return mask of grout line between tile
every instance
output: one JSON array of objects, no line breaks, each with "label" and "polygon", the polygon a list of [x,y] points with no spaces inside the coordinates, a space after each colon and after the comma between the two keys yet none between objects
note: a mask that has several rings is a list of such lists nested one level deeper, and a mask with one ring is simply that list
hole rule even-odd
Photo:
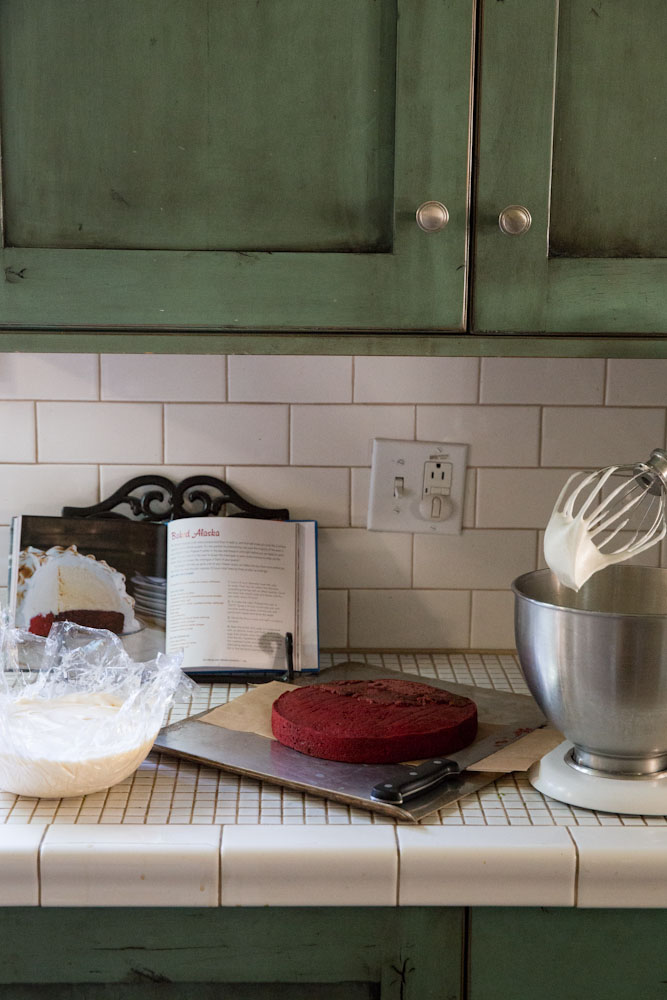
[{"label": "grout line between tile", "polygon": [[220,826],[220,832],[218,844],[218,863],[217,867],[218,873],[218,905],[222,906],[222,845],[225,827],[223,823]]},{"label": "grout line between tile", "polygon": [[38,411],[37,402],[36,400],[32,402],[33,409],[34,431],[34,460],[35,464],[39,464],[39,443],[38,420]]},{"label": "grout line between tile", "polygon": [[398,836],[398,823],[394,827],[394,837],[396,848],[396,855],[397,859],[396,870],[396,896],[395,905],[400,907],[400,895],[401,873],[401,859],[400,844]]},{"label": "grout line between tile", "polygon": [[42,906],[42,870],[41,872],[42,864],[42,849],[47,833],[49,829],[49,825],[45,825],[43,832],[38,845],[37,856],[37,868],[38,890],[38,906]]},{"label": "grout line between tile", "polygon": [[574,890],[574,899],[573,904],[575,908],[578,906],[579,890],[580,858],[580,856],[577,842],[573,836],[572,831],[569,827],[566,827],[567,832],[574,846],[575,854]]}]

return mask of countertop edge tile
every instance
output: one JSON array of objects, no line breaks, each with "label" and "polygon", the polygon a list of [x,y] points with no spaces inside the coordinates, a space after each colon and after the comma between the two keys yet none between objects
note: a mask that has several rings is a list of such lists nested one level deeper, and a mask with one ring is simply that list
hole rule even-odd
[{"label": "countertop edge tile", "polygon": [[390,826],[361,826],[339,827],[322,825],[302,827],[239,827],[230,825],[223,828],[221,851],[221,906],[395,906],[397,901],[398,857],[394,828]]},{"label": "countertop edge tile", "polygon": [[587,828],[571,828],[570,832],[576,845],[579,857],[577,891],[577,906],[581,908],[667,908],[667,827],[625,827]]},{"label": "countertop edge tile", "polygon": [[0,906],[38,906],[40,902],[40,873],[39,864],[40,846],[46,830],[46,825],[24,826],[0,826]]},{"label": "countertop edge tile", "polygon": [[397,827],[400,862],[399,905],[470,906],[575,906],[576,849],[566,829],[561,828],[531,827],[460,827],[442,828],[426,827]]},{"label": "countertop edge tile", "polygon": [[72,826],[52,826],[47,829],[41,847],[40,862],[41,906],[125,906],[216,907],[219,900],[219,859],[221,827],[196,825],[106,826],[76,824]]}]

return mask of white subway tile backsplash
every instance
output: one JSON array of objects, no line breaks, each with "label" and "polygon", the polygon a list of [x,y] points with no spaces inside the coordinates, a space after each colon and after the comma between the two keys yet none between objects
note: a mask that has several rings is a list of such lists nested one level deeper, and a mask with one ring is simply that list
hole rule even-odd
[{"label": "white subway tile backsplash", "polygon": [[0,356],[0,399],[94,400],[99,398],[98,375],[99,362],[97,355],[85,355],[53,353],[39,354],[5,353]]},{"label": "white subway tile backsplash", "polygon": [[481,361],[480,403],[567,404],[586,404],[599,405],[603,403],[605,370],[605,359],[564,358],[560,359],[522,358],[486,358]]},{"label": "white subway tile backsplash", "polygon": [[155,403],[57,402],[38,402],[37,406],[38,458],[40,462],[84,463],[143,462],[157,463],[163,460],[162,435],[162,406]]},{"label": "white subway tile backsplash", "polygon": [[478,394],[479,362],[477,358],[401,357],[368,357],[355,358],[354,402],[368,403],[477,403]]},{"label": "white subway tile backsplash", "polygon": [[228,360],[229,400],[247,402],[326,403],[348,403],[352,401],[352,357],[304,356],[230,356]]},{"label": "white subway tile backsplash", "polygon": [[462,526],[464,528],[473,527],[475,524],[475,510],[477,483],[477,471],[473,469],[468,468],[466,472],[466,477],[464,499],[464,504]]},{"label": "white subway tile backsplash", "polygon": [[34,403],[27,401],[0,401],[0,462],[34,462],[36,457],[35,418]]},{"label": "white subway tile backsplash", "polygon": [[320,527],[339,527],[349,525],[349,470],[340,468],[308,468],[291,466],[275,467],[250,467],[228,466],[227,471],[227,482],[247,499],[258,505],[269,507],[287,507],[292,519],[315,519]]},{"label": "white subway tile backsplash", "polygon": [[348,644],[348,590],[328,590],[320,588],[318,595],[318,607],[319,641],[321,648],[345,648]]},{"label": "white subway tile backsplash", "polygon": [[353,405],[307,406],[292,406],[292,464],[301,465],[370,466],[372,442],[375,437],[385,437],[406,440],[414,440],[414,408],[410,406],[357,406]]},{"label": "white subway tile backsplash", "polygon": [[467,647],[469,642],[470,596],[468,591],[414,590],[350,590],[350,631],[349,640],[351,648],[399,649],[408,648],[423,649]]},{"label": "white subway tile backsplash", "polygon": [[572,469],[479,469],[477,476],[476,526],[480,528],[545,528],[555,502]]},{"label": "white subway tile backsplash", "polygon": [[0,465],[0,524],[8,524],[14,514],[25,514],[59,516],[63,506],[87,506],[98,501],[98,468],[94,465],[37,464],[33,465]]},{"label": "white subway tile backsplash", "polygon": [[607,363],[607,386],[605,403],[614,406],[656,406],[663,407],[667,406],[667,359],[640,360],[636,359],[609,359]]},{"label": "white subway tile backsplash", "polygon": [[473,529],[465,530],[459,535],[435,535],[415,534],[414,539],[414,588],[492,589],[508,587],[514,577],[521,573],[535,568],[536,554],[536,532],[525,530],[500,530]]},{"label": "white subway tile backsplash", "polygon": [[[645,459],[654,447],[665,447],[667,423],[667,360],[324,357],[4,354],[0,358],[0,482],[0,589],[6,580],[10,517],[17,513],[58,515],[64,505],[87,507],[137,475],[158,474],[177,482],[191,475],[214,475],[260,506],[288,507],[292,517],[315,518],[320,526],[320,642],[323,649],[402,649],[511,648],[514,644],[512,578],[543,564],[542,537],[555,500],[569,475],[577,469]],[[374,437],[468,443],[469,450],[462,534],[453,536],[366,532],[372,442]],[[667,566],[667,542],[638,557],[644,564]]]},{"label": "white subway tile backsplash", "polygon": [[363,468],[356,468],[351,470],[351,524],[354,526],[366,527],[367,522],[371,469]]},{"label": "white subway tile backsplash", "polygon": [[[0,526],[0,587],[5,587],[8,582],[8,561],[10,538],[10,530],[8,526]],[[2,606],[0,601],[0,607]]]},{"label": "white subway tile backsplash", "polygon": [[190,463],[197,462],[252,465],[263,464],[286,465],[288,458],[288,407],[277,405],[227,404],[166,404],[165,409],[165,461],[172,463]]},{"label": "white subway tile backsplash", "polygon": [[538,407],[526,406],[417,406],[417,440],[469,444],[468,464],[472,466],[534,466],[538,461],[540,411]]},{"label": "white subway tile backsplash", "polygon": [[101,355],[101,398],[105,400],[168,401],[212,401],[217,402],[225,400],[225,360],[224,356],[150,355]]},{"label": "white subway tile backsplash", "polygon": [[[480,648],[513,649],[515,645],[514,624],[514,599],[512,591],[495,591],[475,590],[472,595],[470,648]],[[519,572],[528,572],[533,566],[527,566]]]},{"label": "white subway tile backsplash", "polygon": [[648,457],[652,449],[665,446],[665,410],[656,408],[642,408],[638,409],[607,407],[588,408],[574,407],[545,407],[543,418],[542,466],[589,466],[594,469],[609,465],[633,464]]},{"label": "white subway tile backsplash", "polygon": [[318,553],[319,579],[322,586],[332,588],[340,587],[365,588],[381,587],[386,588],[407,588],[411,586],[412,535],[403,533],[369,532],[360,528],[335,528],[321,530],[318,535]]}]

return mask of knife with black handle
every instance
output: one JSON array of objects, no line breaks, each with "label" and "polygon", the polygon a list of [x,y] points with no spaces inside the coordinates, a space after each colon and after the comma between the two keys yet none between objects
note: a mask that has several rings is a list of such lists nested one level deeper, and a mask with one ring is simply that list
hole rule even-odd
[{"label": "knife with black handle", "polygon": [[371,799],[396,805],[401,805],[409,798],[428,790],[453,776],[461,774],[461,770],[456,760],[445,758],[436,758],[412,767],[404,769],[406,775],[405,779],[401,776],[393,781],[382,782],[372,787],[370,795]]},{"label": "knife with black handle", "polygon": [[469,746],[450,755],[431,759],[412,766],[399,765],[400,770],[392,769],[388,772],[387,779],[374,785],[370,792],[370,798],[375,801],[395,805],[401,805],[420,794],[460,775],[469,764],[478,762],[516,739],[518,734],[498,732],[473,743]]}]

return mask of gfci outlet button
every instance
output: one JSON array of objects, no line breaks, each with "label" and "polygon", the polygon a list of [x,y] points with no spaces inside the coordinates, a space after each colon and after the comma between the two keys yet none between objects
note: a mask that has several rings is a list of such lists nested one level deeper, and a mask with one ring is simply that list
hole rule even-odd
[{"label": "gfci outlet button", "polygon": [[367,526],[369,530],[420,533],[456,534],[461,533],[468,445],[459,443],[406,441],[376,438],[373,445]]},{"label": "gfci outlet button", "polygon": [[428,521],[443,521],[453,515],[453,505],[448,496],[437,495],[433,495],[430,499],[426,498],[421,500],[419,507],[423,518]]}]

